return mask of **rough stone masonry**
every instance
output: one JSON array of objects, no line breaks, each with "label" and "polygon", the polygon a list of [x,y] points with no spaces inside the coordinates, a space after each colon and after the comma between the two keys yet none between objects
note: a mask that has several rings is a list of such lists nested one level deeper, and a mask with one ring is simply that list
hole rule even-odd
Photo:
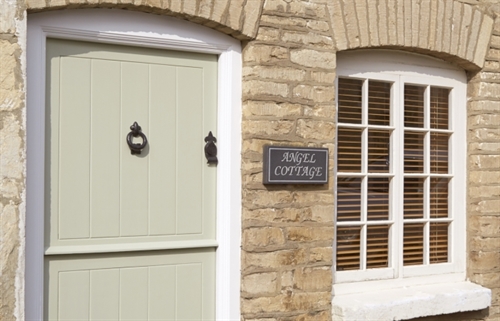
[{"label": "rough stone masonry", "polygon": [[[178,0],[1,0],[0,9],[0,320],[24,320],[24,289],[26,162],[26,75],[25,71],[26,21],[33,12],[82,8],[119,8],[174,16],[213,28],[241,40],[243,45],[242,203],[241,319],[251,321],[331,320],[332,277],[334,230],[334,202],[333,185],[318,187],[265,187],[262,183],[262,151],[265,144],[285,143],[330,149],[330,177],[333,172],[333,156],[335,137],[335,88],[336,52],[359,48],[385,48],[411,51],[444,59],[464,68],[468,74],[468,171],[467,198],[468,276],[472,281],[492,289],[492,306],[486,311],[440,316],[439,320],[500,320],[500,15],[500,0]],[[421,320],[438,320],[431,317]]]}]

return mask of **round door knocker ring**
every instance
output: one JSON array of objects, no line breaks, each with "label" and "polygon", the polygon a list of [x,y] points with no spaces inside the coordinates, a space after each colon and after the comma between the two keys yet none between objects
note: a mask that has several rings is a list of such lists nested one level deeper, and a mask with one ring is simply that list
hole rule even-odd
[{"label": "round door knocker ring", "polygon": [[[136,121],[134,124],[130,127],[131,131],[127,136],[127,143],[131,151],[131,155],[137,154],[141,154],[142,150],[146,147],[147,143],[148,143],[147,138],[143,132],[142,134],[141,128]],[[133,143],[132,141],[132,137],[137,137],[139,136],[142,138],[143,142],[141,143]]]}]

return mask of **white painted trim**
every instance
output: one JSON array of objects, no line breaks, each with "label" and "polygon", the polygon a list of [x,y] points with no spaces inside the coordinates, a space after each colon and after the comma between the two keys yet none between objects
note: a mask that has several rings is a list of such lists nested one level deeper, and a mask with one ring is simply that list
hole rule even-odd
[{"label": "white painted trim", "polygon": [[218,69],[218,137],[219,163],[217,169],[217,241],[219,245],[216,253],[216,320],[240,320],[240,254],[241,232],[241,65],[241,45],[239,41],[210,29],[170,17],[121,10],[103,9],[57,11],[28,15],[28,41],[27,60],[28,64],[27,131],[27,192],[26,261],[26,320],[43,320],[43,314],[44,192],[44,174],[45,74],[45,42],[47,37],[81,40],[216,54],[219,54]]},{"label": "white painted trim", "polygon": [[[345,295],[372,290],[391,289],[407,286],[414,286],[446,282],[465,282],[466,252],[465,224],[466,220],[465,192],[466,182],[466,162],[464,157],[466,150],[466,94],[467,80],[465,72],[459,68],[434,58],[429,58],[417,54],[386,50],[361,50],[354,52],[339,53],[337,57],[337,75],[362,79],[373,79],[393,82],[398,87],[392,101],[395,106],[402,106],[404,101],[402,84],[407,83],[452,88],[450,99],[450,129],[438,132],[453,133],[450,143],[450,172],[442,177],[451,177],[454,183],[449,191],[451,200],[449,206],[450,217],[442,221],[452,221],[452,231],[449,243],[451,250],[449,254],[449,263],[404,267],[402,263],[402,218],[392,217],[398,234],[390,240],[399,239],[395,243],[390,256],[393,260],[394,277],[390,276],[389,269],[378,269],[334,272],[335,283],[333,286],[334,296]],[[395,213],[400,214],[403,209],[402,197],[403,179],[399,174],[404,165],[400,152],[396,153],[391,150],[391,155],[399,155],[399,161],[392,160],[398,184],[392,202],[396,209]],[[392,148],[401,151],[403,147],[403,110],[393,110],[393,118],[391,125],[395,127],[394,133],[399,141],[395,141]],[[338,127],[351,127],[341,123]],[[426,173],[430,170],[427,163]],[[356,125],[357,129],[364,126]],[[343,222],[342,226],[350,224]],[[366,173],[361,171],[360,176]],[[428,118],[425,123],[429,125]],[[398,127],[394,122],[399,123]]]}]

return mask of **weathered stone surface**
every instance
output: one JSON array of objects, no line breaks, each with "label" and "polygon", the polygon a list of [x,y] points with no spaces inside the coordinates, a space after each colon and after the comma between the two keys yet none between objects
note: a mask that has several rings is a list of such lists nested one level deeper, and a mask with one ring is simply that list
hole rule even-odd
[{"label": "weathered stone surface", "polygon": [[294,281],[296,288],[305,291],[330,291],[332,286],[332,274],[330,268],[326,267],[321,267],[317,268],[304,268],[296,269],[294,275]]},{"label": "weathered stone surface", "polygon": [[307,67],[327,69],[331,69],[335,68],[336,56],[334,53],[326,51],[327,52],[308,49],[299,49],[297,50],[291,50],[290,56],[291,62]]},{"label": "weathered stone surface", "polygon": [[263,102],[261,101],[246,101],[243,105],[243,113],[244,117],[261,116],[265,116],[283,118],[298,116],[302,115],[302,106],[297,104],[285,103],[279,103],[267,101]]},{"label": "weathered stone surface", "polygon": [[302,119],[297,122],[297,136],[305,138],[312,140],[332,141],[335,136],[335,127],[334,123],[321,121],[302,120]]},{"label": "weathered stone surface", "polygon": [[252,295],[266,295],[274,293],[277,291],[277,279],[278,275],[275,271],[270,273],[256,273],[248,275],[242,278],[242,292]]},{"label": "weathered stone surface", "polygon": [[246,248],[247,246],[254,247],[265,247],[271,245],[283,245],[285,242],[285,238],[283,230],[281,228],[273,227],[261,227],[259,228],[251,228],[243,230],[243,243]]}]

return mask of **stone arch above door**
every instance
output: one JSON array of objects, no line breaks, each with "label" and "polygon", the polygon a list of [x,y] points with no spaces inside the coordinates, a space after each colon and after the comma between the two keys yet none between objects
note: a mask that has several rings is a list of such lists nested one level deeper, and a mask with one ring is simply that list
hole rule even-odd
[{"label": "stone arch above door", "polygon": [[422,53],[451,61],[467,70],[477,70],[483,67],[493,27],[493,18],[473,6],[462,2],[450,0],[424,0],[420,1],[400,0],[381,0],[377,1],[351,0],[333,0],[327,4],[332,26],[333,39],[338,51],[343,50],[362,48],[385,47]]},{"label": "stone arch above door", "polygon": [[246,40],[254,38],[258,28],[258,24],[264,0],[204,0],[182,1],[160,0],[52,0],[46,1],[42,0],[27,0],[26,3],[28,12],[36,12],[48,10],[84,8],[112,8],[134,10],[172,16],[194,22],[211,28],[232,36],[237,39],[242,40]]}]

